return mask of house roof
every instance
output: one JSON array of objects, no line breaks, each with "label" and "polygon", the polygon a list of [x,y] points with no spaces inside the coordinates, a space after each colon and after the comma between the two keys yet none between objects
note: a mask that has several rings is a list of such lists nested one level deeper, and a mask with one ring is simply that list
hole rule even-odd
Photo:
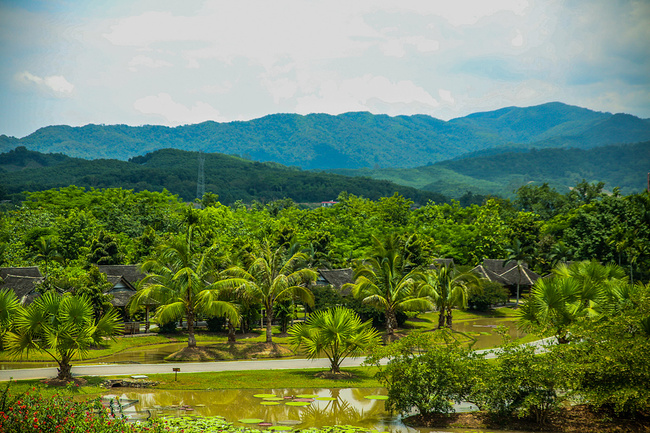
[{"label": "house roof", "polygon": [[520,268],[514,267],[500,275],[503,279],[504,277],[510,285],[523,285],[532,286],[537,279],[541,278],[541,276],[529,269],[525,267]]},{"label": "house roof", "polygon": [[7,275],[4,279],[4,283],[0,284],[0,289],[8,289],[13,291],[21,302],[24,303],[28,296],[33,292],[37,284],[44,282],[42,277],[35,278],[33,277],[27,277],[19,275]]},{"label": "house roof", "polygon": [[141,270],[139,265],[98,265],[99,271],[109,276],[122,276],[134,287],[136,286],[137,282],[143,279],[145,275]]},{"label": "house roof", "polygon": [[[502,275],[506,272],[517,266],[517,261],[510,261],[502,259],[484,259],[482,265],[485,268],[499,275]],[[522,264],[523,267],[528,268],[528,264],[524,262]]]},{"label": "house roof", "polygon": [[130,291],[124,291],[120,292],[110,293],[113,297],[113,298],[110,302],[113,306],[118,307],[123,307],[127,306],[130,300],[135,293]]},{"label": "house roof", "polygon": [[354,271],[350,268],[346,268],[342,269],[318,269],[319,274],[320,274],[327,284],[331,285],[338,290],[341,290],[343,285],[347,283],[353,283],[353,277]]},{"label": "house roof", "polygon": [[501,284],[508,284],[507,280],[501,276],[490,270],[481,265],[479,265],[471,270],[481,278],[486,279],[493,282],[497,282]]},{"label": "house roof", "polygon": [[0,267],[0,278],[5,279],[9,275],[28,277],[39,278],[43,276],[37,266],[31,266],[29,267]]},{"label": "house roof", "polygon": [[112,291],[117,285],[121,283],[127,289],[135,293],[137,290],[125,277],[121,276],[107,275],[106,278],[109,283],[113,285],[111,288],[104,291],[107,293]]},{"label": "house roof", "polygon": [[434,263],[430,265],[430,269],[438,268],[442,266],[447,267],[453,266],[455,265],[454,260],[453,258],[436,258],[438,259],[434,259]]}]

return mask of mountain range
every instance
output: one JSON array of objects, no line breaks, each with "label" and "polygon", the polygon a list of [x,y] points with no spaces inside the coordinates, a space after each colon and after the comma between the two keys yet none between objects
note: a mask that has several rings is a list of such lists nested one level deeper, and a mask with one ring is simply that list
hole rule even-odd
[{"label": "mountain range", "polygon": [[309,169],[411,168],[453,159],[547,148],[566,148],[589,149],[605,145],[650,141],[650,120],[629,115],[598,112],[556,102],[531,107],[510,107],[445,121],[424,115],[400,116],[375,115],[365,112],[344,113],[336,116],[324,114],[275,114],[248,121],[220,123],[210,121],[198,124],[173,127],[150,125],[133,127],[125,125],[47,126],[23,138],[0,136],[0,152],[6,152],[20,146],[43,153],[59,153],[86,159],[109,158],[124,160],[165,148],[235,155],[257,161],[268,161]]}]

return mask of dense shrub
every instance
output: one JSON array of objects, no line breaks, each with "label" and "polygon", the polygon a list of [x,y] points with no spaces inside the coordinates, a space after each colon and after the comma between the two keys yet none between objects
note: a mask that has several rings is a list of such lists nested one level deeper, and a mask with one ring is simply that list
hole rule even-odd
[{"label": "dense shrub", "polygon": [[473,310],[480,311],[487,311],[493,306],[499,304],[504,304],[507,302],[509,295],[509,291],[500,284],[496,282],[489,282],[482,285],[482,286],[471,291],[468,298],[468,307]]},{"label": "dense shrub", "polygon": [[147,431],[151,433],[159,433],[164,431],[162,427],[155,423],[141,423],[127,424],[125,420],[120,418],[113,418],[107,410],[103,408],[100,400],[84,401],[74,401],[69,397],[64,397],[58,394],[50,397],[45,397],[35,388],[28,392],[18,395],[11,395],[9,382],[0,396],[0,431],[4,433],[42,433],[46,432],[67,433],[91,432],[98,433],[141,433]]}]

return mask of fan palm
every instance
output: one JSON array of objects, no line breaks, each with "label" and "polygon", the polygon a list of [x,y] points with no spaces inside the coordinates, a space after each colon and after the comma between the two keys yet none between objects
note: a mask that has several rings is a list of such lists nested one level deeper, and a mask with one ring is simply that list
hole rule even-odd
[{"label": "fan palm", "polygon": [[560,343],[566,343],[570,340],[567,331],[569,326],[579,318],[588,318],[597,319],[611,313],[615,312],[619,304],[626,302],[628,287],[624,271],[616,265],[602,265],[596,261],[576,262],[570,266],[562,265],[553,270],[553,278],[537,280],[533,287],[529,298],[522,304],[519,314],[520,325],[525,329],[539,329],[543,332],[548,332],[554,335]]},{"label": "fan palm", "polygon": [[304,267],[307,258],[303,252],[297,252],[288,256],[284,247],[272,249],[268,243],[262,246],[259,254],[247,269],[236,266],[229,268],[223,272],[224,279],[214,284],[216,289],[244,290],[247,296],[259,300],[262,304],[266,314],[266,343],[272,343],[272,323],[274,316],[274,305],[276,301],[296,296],[309,305],[313,307],[314,299],[313,294],[306,286],[317,279],[317,272]]},{"label": "fan palm", "polygon": [[140,288],[131,300],[130,309],[133,314],[142,305],[154,301],[160,304],[156,311],[156,320],[162,324],[186,318],[188,329],[188,347],[196,347],[194,326],[198,313],[213,316],[223,316],[236,325],[239,321],[239,315],[236,306],[228,301],[220,299],[213,286],[216,273],[215,252],[213,247],[200,252],[186,239],[178,236],[162,247],[160,254],[142,265],[143,270],[149,274],[140,283]]},{"label": "fan palm", "polygon": [[386,331],[388,336],[392,337],[397,326],[396,311],[425,311],[433,308],[430,298],[421,290],[416,281],[420,272],[416,270],[408,270],[408,264],[399,246],[398,237],[392,236],[383,242],[373,236],[374,248],[373,256],[365,260],[355,271],[355,283],[351,285],[351,292],[354,297],[359,298],[365,303],[375,306],[384,310],[386,319]]},{"label": "fan palm", "polygon": [[380,342],[379,333],[371,326],[372,320],[362,322],[358,315],[352,310],[342,307],[336,307],[332,309],[316,311],[309,316],[306,322],[293,325],[289,330],[290,342],[298,348],[302,347],[306,350],[308,359],[313,359],[322,354],[326,355],[331,364],[331,372],[336,373],[340,372],[340,366],[344,358],[360,356],[367,350]]},{"label": "fan palm", "polygon": [[123,325],[116,310],[112,309],[95,321],[91,302],[85,296],[69,296],[61,295],[55,292],[46,292],[27,307],[22,306],[15,312],[14,331],[7,332],[5,340],[9,353],[16,357],[24,353],[28,355],[30,350],[45,352],[55,360],[59,366],[57,378],[66,381],[71,380],[71,362],[74,356],[85,357],[90,347],[100,343],[104,337],[113,337],[122,332]]}]

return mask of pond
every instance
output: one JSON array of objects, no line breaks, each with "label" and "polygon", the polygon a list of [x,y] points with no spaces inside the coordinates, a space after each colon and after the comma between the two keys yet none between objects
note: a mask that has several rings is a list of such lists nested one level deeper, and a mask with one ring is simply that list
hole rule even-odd
[{"label": "pond", "polygon": [[[150,411],[155,416],[221,416],[236,425],[258,428],[258,423],[263,422],[278,426],[291,426],[297,429],[338,425],[352,425],[376,430],[380,432],[405,433],[466,432],[468,429],[417,429],[406,426],[398,416],[392,415],[384,409],[385,388],[309,389],[261,389],[200,391],[180,390],[128,390],[124,388],[113,388],[109,393],[120,398],[139,401],[135,405],[125,410],[126,415],[130,412]],[[455,406],[457,411],[462,411],[473,409],[469,404]],[[512,431],[500,433],[518,433]]]}]

